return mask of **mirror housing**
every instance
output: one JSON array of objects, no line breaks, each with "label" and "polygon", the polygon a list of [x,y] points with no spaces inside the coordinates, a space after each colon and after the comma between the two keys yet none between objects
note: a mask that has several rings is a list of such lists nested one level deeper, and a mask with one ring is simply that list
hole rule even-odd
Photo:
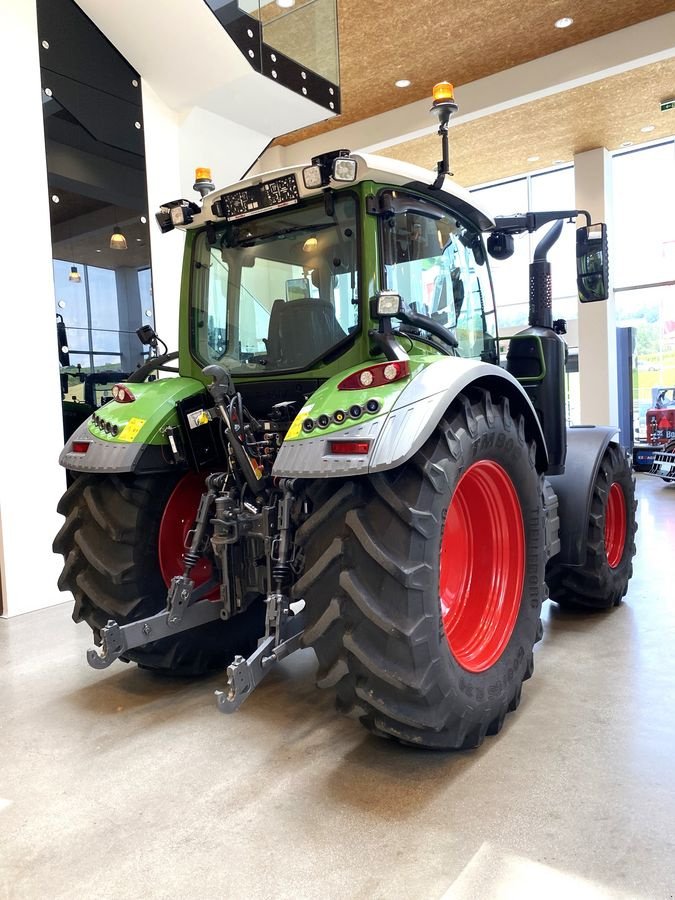
[{"label": "mirror housing", "polygon": [[488,253],[495,259],[500,260],[505,260],[510,258],[514,252],[514,240],[513,235],[505,231],[496,230],[491,232],[488,237],[487,242]]},{"label": "mirror housing", "polygon": [[577,282],[579,301],[583,303],[607,300],[609,292],[607,231],[604,222],[577,228],[576,249],[577,271]]}]

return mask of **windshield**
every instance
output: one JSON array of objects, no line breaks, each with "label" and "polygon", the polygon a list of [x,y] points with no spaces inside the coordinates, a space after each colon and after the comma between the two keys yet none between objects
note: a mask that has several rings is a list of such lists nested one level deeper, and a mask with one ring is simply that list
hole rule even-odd
[{"label": "windshield", "polygon": [[252,375],[308,368],[359,330],[357,254],[357,198],[351,193],[334,195],[333,214],[327,214],[323,199],[308,206],[281,210],[261,218],[230,224],[216,234],[215,245],[209,243],[206,230],[197,236],[193,258],[191,305],[191,342],[196,356],[205,363],[219,362],[234,374]]},{"label": "windshield", "polygon": [[460,354],[466,357],[493,358],[496,352],[496,328],[491,288],[480,233],[468,227],[454,215],[426,201],[397,192],[389,195],[393,214],[383,220],[381,227],[386,288],[396,292],[419,313],[426,315],[453,332],[458,340]]}]

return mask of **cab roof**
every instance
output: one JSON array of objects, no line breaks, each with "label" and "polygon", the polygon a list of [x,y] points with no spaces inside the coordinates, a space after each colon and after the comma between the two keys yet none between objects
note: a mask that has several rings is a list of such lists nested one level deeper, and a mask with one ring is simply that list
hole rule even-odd
[{"label": "cab roof", "polygon": [[[406,187],[448,207],[470,221],[482,231],[494,229],[494,222],[487,211],[479,205],[468,191],[446,176],[440,189],[434,190],[430,187],[436,177],[435,173],[423,168],[389,158],[368,154],[350,153],[350,158],[357,160],[357,176],[353,185],[368,180],[379,184]],[[195,214],[192,222],[183,228],[192,229],[202,227],[209,222],[226,221],[225,216],[217,214],[221,208],[220,199],[224,196],[289,175],[295,175],[300,199],[320,195],[326,187],[306,188],[301,174],[308,164],[293,166],[256,175],[212,192],[204,197],[201,212]],[[338,188],[349,187],[345,182],[331,182],[331,186]]]}]

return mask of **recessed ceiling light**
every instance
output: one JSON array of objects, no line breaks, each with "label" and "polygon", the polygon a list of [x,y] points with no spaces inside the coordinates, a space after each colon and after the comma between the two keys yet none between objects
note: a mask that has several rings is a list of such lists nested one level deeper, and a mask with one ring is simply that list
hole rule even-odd
[{"label": "recessed ceiling light", "polygon": [[96,249],[97,254],[98,253],[101,253],[102,252],[101,249]]},{"label": "recessed ceiling light", "polygon": [[147,223],[147,219],[145,216],[141,216],[140,218],[140,222],[143,224],[145,224]]},{"label": "recessed ceiling light", "polygon": [[277,5],[282,8],[292,8],[295,4],[295,0],[276,0]]},{"label": "recessed ceiling light", "polygon": [[557,159],[553,161],[553,165],[560,165],[564,163],[564,160],[561,159]]},{"label": "recessed ceiling light", "polygon": [[406,88],[410,86],[412,82],[408,79],[400,79],[395,82],[395,86],[399,88]]},{"label": "recessed ceiling light", "polygon": [[628,147],[633,145],[633,142],[631,141],[625,141],[620,144],[620,147]]},{"label": "recessed ceiling light", "polygon": [[540,157],[538,155],[534,155],[527,158],[527,161],[531,163],[539,161]]},{"label": "recessed ceiling light", "polygon": [[643,133],[649,133],[655,130],[655,126],[653,125],[648,125],[643,127],[639,130]]},{"label": "recessed ceiling light", "polygon": [[142,239],[140,238],[136,238],[136,242],[142,243]]},{"label": "recessed ceiling light", "polygon": [[54,202],[56,204],[60,202],[60,199],[58,195],[55,194],[51,196],[52,202]]},{"label": "recessed ceiling light", "polygon": [[554,23],[556,28],[563,29],[568,27],[572,25],[574,20],[570,17],[562,17]]}]

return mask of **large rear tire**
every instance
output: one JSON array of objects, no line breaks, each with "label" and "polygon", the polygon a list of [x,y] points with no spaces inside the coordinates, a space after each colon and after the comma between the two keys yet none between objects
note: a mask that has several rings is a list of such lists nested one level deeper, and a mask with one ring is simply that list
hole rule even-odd
[{"label": "large rear tire", "polygon": [[585,537],[587,550],[583,566],[570,566],[558,563],[555,557],[550,561],[546,575],[551,599],[557,602],[560,606],[576,610],[586,609],[603,610],[619,605],[626,593],[633,570],[632,561],[635,554],[636,513],[635,480],[625,454],[617,444],[611,442],[604,454],[592,490],[591,508]]},{"label": "large rear tire", "polygon": [[347,481],[325,480],[311,483],[307,493],[314,510],[296,535],[305,552],[305,570],[294,590],[295,599],[305,599],[307,620],[305,643],[314,648],[320,663],[318,686],[336,688],[338,707],[378,735],[429,748],[470,748],[500,730],[507,712],[518,707],[522,683],[533,671],[533,646],[540,635],[540,609],[544,595],[545,536],[541,478],[535,467],[535,445],[526,434],[523,417],[512,417],[507,399],[494,404],[488,391],[474,391],[460,396],[424,446],[408,463],[396,469]]},{"label": "large rear tire", "polygon": [[[186,528],[190,527],[197,508],[199,487],[190,480],[195,477],[171,474],[162,476],[105,475],[83,475],[76,478],[61,499],[58,510],[66,519],[54,542],[54,551],[63,555],[65,564],[58,583],[61,590],[72,591],[75,601],[72,619],[90,624],[98,643],[100,630],[111,618],[123,624],[157,613],[166,606],[167,578],[178,573],[180,553],[171,545],[160,558],[160,533],[170,531],[175,541],[176,533],[167,521],[184,510]],[[264,633],[264,603],[257,599],[246,611],[227,621],[218,620],[130,651],[123,657],[144,667],[171,674],[200,675],[226,667],[237,652],[246,656],[255,649],[258,638]],[[199,563],[200,578],[204,580],[211,574],[208,565]],[[197,491],[191,511],[187,513],[186,488],[188,494]]]}]

